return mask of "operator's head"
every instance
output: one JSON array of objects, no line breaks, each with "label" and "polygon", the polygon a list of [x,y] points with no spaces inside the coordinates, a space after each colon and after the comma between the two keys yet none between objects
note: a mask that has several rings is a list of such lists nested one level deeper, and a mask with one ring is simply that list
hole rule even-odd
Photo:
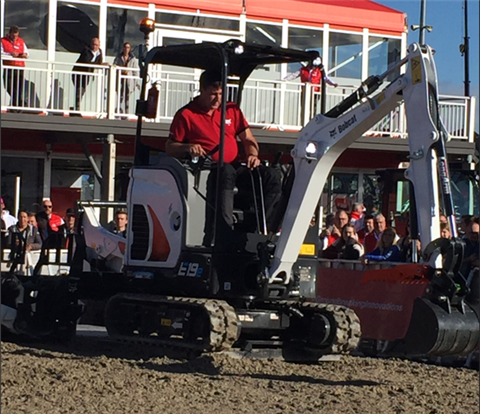
[{"label": "operator's head", "polygon": [[9,36],[14,42],[19,36],[19,27],[17,26],[11,26],[9,32]]},{"label": "operator's head", "polygon": [[99,50],[100,46],[100,40],[96,37],[91,40],[91,49],[93,52],[97,52]]},{"label": "operator's head", "polygon": [[199,100],[200,105],[207,111],[219,109],[222,101],[222,77],[220,72],[207,70],[202,73],[200,80],[200,86],[201,92]]}]

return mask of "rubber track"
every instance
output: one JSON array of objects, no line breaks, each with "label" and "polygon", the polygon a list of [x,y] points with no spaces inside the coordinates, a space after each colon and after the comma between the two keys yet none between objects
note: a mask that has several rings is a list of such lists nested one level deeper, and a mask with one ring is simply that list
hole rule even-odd
[{"label": "rubber track", "polygon": [[360,320],[355,311],[347,307],[329,304],[325,304],[312,302],[299,302],[285,300],[287,301],[268,302],[268,305],[278,308],[279,306],[284,307],[290,306],[301,311],[303,309],[312,311],[316,311],[327,316],[334,323],[332,327],[334,330],[331,343],[327,349],[325,349],[325,354],[342,354],[349,353],[358,347],[361,337],[361,329]]},{"label": "rubber track", "polygon": [[218,352],[231,349],[239,334],[239,326],[235,310],[225,301],[209,299],[202,299],[179,297],[167,297],[154,295],[136,294],[119,294],[114,297],[137,302],[138,304],[155,302],[164,304],[169,303],[179,305],[187,305],[190,309],[201,307],[208,315],[210,319],[210,336],[208,344],[191,343],[183,339],[163,339],[156,337],[151,338],[132,335],[125,335],[109,334],[112,338],[123,341],[155,345],[172,349],[197,351],[200,352]]}]

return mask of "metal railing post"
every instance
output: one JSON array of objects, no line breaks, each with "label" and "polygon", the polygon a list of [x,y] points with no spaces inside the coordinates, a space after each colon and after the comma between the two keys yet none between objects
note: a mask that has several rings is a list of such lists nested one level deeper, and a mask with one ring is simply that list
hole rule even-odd
[{"label": "metal railing post", "polygon": [[116,95],[117,75],[119,72],[116,65],[112,65],[108,73],[107,96],[107,119],[115,119],[115,109],[117,100]]}]

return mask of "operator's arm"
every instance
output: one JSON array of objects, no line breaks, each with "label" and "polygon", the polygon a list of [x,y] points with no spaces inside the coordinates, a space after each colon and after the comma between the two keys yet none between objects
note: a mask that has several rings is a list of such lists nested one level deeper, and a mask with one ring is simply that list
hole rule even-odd
[{"label": "operator's arm", "polygon": [[165,149],[168,155],[180,159],[184,158],[188,153],[193,157],[201,157],[206,155],[206,151],[202,148],[200,144],[195,144],[178,142],[174,138],[170,137],[169,138],[166,143]]},{"label": "operator's arm", "polygon": [[259,153],[259,145],[250,129],[251,128],[246,128],[246,129],[238,134],[238,135],[244,146],[245,152],[247,156],[247,167],[251,169],[256,168],[260,164]]},{"label": "operator's arm", "polygon": [[176,113],[170,128],[169,137],[166,143],[165,149],[168,155],[182,160],[188,154],[192,157],[202,157],[208,154],[200,144],[191,143],[187,141],[186,137],[189,127],[187,122],[182,114],[182,109]]}]

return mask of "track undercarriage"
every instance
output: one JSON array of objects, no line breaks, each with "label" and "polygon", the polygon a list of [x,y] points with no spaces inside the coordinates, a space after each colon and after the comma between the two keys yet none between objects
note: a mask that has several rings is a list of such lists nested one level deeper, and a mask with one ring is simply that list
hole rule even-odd
[{"label": "track undercarriage", "polygon": [[105,323],[109,336],[118,340],[131,341],[191,351],[196,353],[226,351],[233,347],[250,348],[255,347],[282,348],[285,359],[303,361],[318,360],[322,355],[348,353],[357,347],[361,334],[359,319],[353,310],[339,306],[289,300],[252,302],[249,307],[235,308],[223,300],[122,293],[111,298],[106,306]]}]

